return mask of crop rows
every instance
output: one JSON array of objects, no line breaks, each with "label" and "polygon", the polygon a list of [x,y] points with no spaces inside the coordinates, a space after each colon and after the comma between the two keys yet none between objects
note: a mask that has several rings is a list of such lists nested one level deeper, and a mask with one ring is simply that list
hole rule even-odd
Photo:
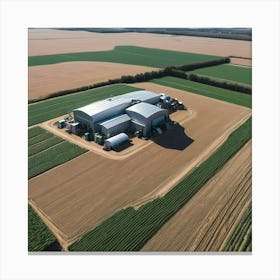
[{"label": "crop rows", "polygon": [[137,210],[131,207],[121,210],[106,220],[96,228],[86,234],[79,240],[72,244],[69,248],[70,251],[139,251],[144,245],[160,228],[165,222],[169,219],[212,177],[251,137],[251,117],[227,138],[224,144],[212,155],[192,172],[188,175],[178,184],[162,198],[158,198],[142,206]]},{"label": "crop rows", "polygon": [[252,83],[252,68],[250,67],[243,67],[227,64],[222,64],[224,65],[219,65],[215,66],[207,67],[188,72],[186,73],[192,73],[216,78],[241,83],[251,85]]},{"label": "crop rows", "polygon": [[114,49],[106,51],[89,52],[71,53],[49,55],[37,56],[33,56],[29,57],[29,66],[52,64],[64,62],[79,61],[96,61],[111,62],[127,64],[138,65],[162,68],[172,65],[177,65],[186,64],[204,61],[219,58],[218,56],[204,55],[203,54],[189,53],[174,51],[158,49],[140,47],[136,46],[116,46]]},{"label": "crop rows", "polygon": [[31,206],[28,206],[28,251],[41,251],[45,249],[56,241],[55,237],[48,228],[34,211]]},{"label": "crop rows", "polygon": [[[29,179],[50,169],[84,153],[87,150],[66,141],[41,128],[35,127],[30,129],[29,128],[28,151],[28,177]],[[38,134],[39,131],[42,134]]]},{"label": "crop rows", "polygon": [[126,93],[133,91],[140,90],[139,88],[123,85],[117,84],[119,85],[114,85],[73,94],[59,97],[48,100],[38,102],[28,105],[28,122],[29,126],[60,116],[66,114],[74,109],[84,106],[96,101]]},{"label": "crop rows", "polygon": [[163,77],[165,78],[155,79],[151,82],[158,84],[194,93],[220,100],[250,108],[252,107],[252,96],[234,91],[216,87],[208,85],[187,80],[174,77]]},{"label": "crop rows", "polygon": [[238,223],[229,237],[223,249],[225,251],[252,251],[252,205],[250,204],[246,210]]}]

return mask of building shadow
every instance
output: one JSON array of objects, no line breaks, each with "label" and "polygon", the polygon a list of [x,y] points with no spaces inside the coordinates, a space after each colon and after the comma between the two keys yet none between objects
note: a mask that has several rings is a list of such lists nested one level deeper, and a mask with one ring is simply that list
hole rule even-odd
[{"label": "building shadow", "polygon": [[57,240],[55,241],[51,244],[45,248],[44,249],[43,251],[62,251],[62,248],[58,241]]},{"label": "building shadow", "polygon": [[185,149],[195,141],[185,133],[185,128],[183,127],[178,123],[177,123],[163,133],[162,135],[158,136],[154,136],[150,139],[155,143],[163,147],[168,149],[181,150],[181,151]]},{"label": "building shadow", "polygon": [[128,148],[129,147],[135,145],[131,142],[125,142],[117,146],[112,149],[113,150],[117,152],[120,152]]}]

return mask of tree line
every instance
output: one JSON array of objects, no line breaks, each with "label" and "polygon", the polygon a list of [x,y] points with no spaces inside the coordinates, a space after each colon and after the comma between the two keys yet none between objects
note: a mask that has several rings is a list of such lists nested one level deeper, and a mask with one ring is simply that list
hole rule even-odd
[{"label": "tree line", "polygon": [[175,66],[170,66],[160,70],[141,73],[134,75],[124,75],[119,78],[114,79],[110,79],[106,81],[93,84],[72,89],[65,90],[52,93],[45,97],[44,98],[29,100],[29,103],[32,103],[48,99],[57,97],[88,90],[109,85],[120,83],[132,83],[143,82],[151,80],[168,76],[171,76],[179,78],[186,79],[211,85],[214,85],[218,87],[222,87],[233,90],[246,93],[251,94],[250,90],[242,85],[228,82],[221,81],[216,79],[210,78],[204,76],[193,74],[188,74],[184,71],[190,71],[201,68],[213,66],[230,62],[230,57],[224,57],[222,58],[207,61]]}]

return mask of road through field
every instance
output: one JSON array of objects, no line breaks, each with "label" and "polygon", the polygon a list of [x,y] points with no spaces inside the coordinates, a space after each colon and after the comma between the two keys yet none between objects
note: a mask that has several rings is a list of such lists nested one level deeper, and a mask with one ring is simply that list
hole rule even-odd
[{"label": "road through field", "polygon": [[[68,245],[84,233],[93,228],[117,211],[130,205],[135,205],[142,202],[163,194],[176,184],[180,178],[202,161],[211,153],[225,140],[227,136],[251,115],[250,109],[179,90],[148,83],[140,83],[136,85],[155,92],[165,92],[183,101],[186,106],[196,113],[195,117],[183,122],[182,115],[184,111],[179,112],[177,121],[181,122],[181,126],[177,126],[167,132],[144,149],[123,160],[115,160],[106,158],[93,152],[89,152],[75,159],[34,178],[29,181],[29,201],[42,212],[47,221],[53,224],[53,228],[57,228],[57,233]],[[176,115],[170,117],[176,120]]]},{"label": "road through field", "polygon": [[[29,29],[28,52],[29,56],[63,53],[110,50],[119,45],[129,45],[187,52],[191,52],[211,55],[226,56],[230,55],[251,58],[251,49],[252,43],[248,41],[221,39],[201,37],[155,34],[141,33],[99,33],[80,31],[69,31],[45,29]],[[241,59],[239,64],[242,64]],[[243,60],[248,64],[248,61]]]},{"label": "road through field", "polygon": [[221,250],[223,243],[227,238],[230,232],[250,202],[251,201],[252,183],[251,149],[252,149],[250,140],[208,183],[179,211],[148,241],[142,249],[142,251],[217,251]]},{"label": "road through field", "polygon": [[157,68],[133,65],[104,62],[79,62],[68,62],[50,65],[34,66],[28,68],[28,100],[38,99],[46,97],[50,94],[53,93],[64,90],[71,89],[106,81],[110,79],[119,78],[124,75],[132,75],[149,71],[157,70]]}]

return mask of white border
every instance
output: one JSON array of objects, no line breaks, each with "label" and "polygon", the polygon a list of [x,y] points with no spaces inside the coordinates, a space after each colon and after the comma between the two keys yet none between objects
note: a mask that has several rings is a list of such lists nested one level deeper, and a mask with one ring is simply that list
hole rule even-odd
[{"label": "white border", "polygon": [[[279,253],[279,139],[279,49],[279,1],[126,1],[22,1],[1,1],[1,166],[1,257],[0,270],[1,279],[218,279],[280,279],[279,266],[280,262]],[[162,27],[253,27],[253,33],[253,207],[253,254],[240,256],[208,255],[111,255],[107,256],[93,255],[56,256],[50,255],[31,256],[27,254],[27,150],[27,27],[64,27]]]}]

